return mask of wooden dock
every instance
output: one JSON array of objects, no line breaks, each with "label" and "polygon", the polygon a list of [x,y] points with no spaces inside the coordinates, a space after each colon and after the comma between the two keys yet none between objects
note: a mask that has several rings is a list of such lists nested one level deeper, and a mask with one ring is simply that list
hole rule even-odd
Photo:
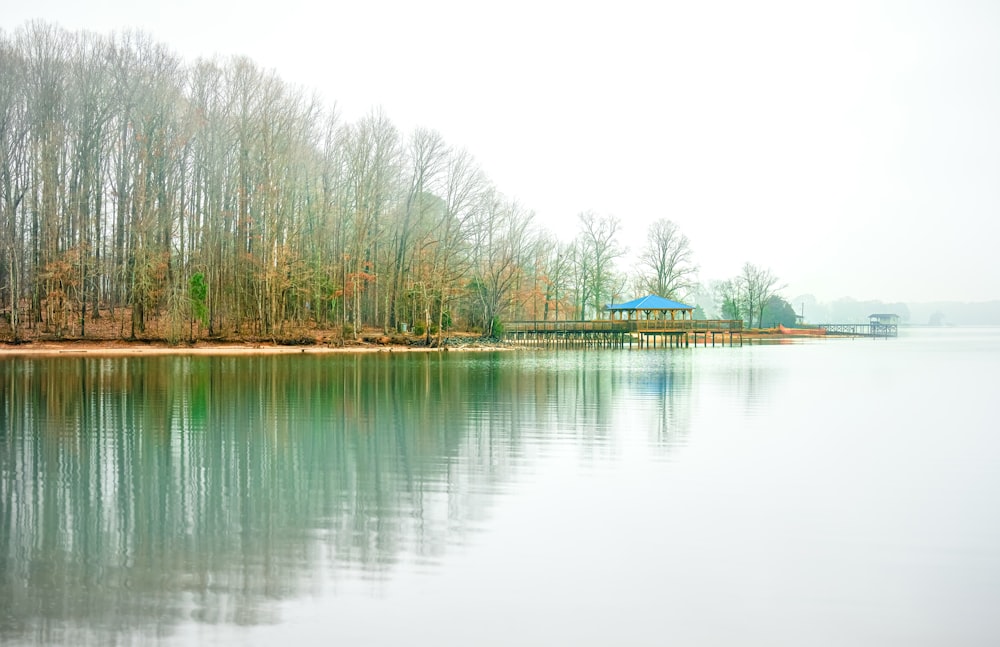
[{"label": "wooden dock", "polygon": [[516,321],[505,323],[505,339],[514,343],[535,344],[550,347],[580,348],[585,347],[610,348],[620,348],[636,346],[640,348],[674,348],[712,345],[743,345],[743,322],[738,320],[606,320],[574,321],[564,320],[560,321]]},{"label": "wooden dock", "polygon": [[827,336],[836,336],[836,335],[881,338],[898,337],[898,324],[892,323],[884,323],[872,321],[868,323],[844,324],[819,324],[817,327],[826,331]]}]

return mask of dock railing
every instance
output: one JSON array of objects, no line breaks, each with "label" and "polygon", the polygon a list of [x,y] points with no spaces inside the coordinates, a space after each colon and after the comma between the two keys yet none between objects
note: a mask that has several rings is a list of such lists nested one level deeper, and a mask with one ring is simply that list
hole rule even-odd
[{"label": "dock railing", "polygon": [[505,333],[531,333],[540,334],[553,333],[624,332],[647,333],[674,332],[743,332],[743,322],[739,320],[586,320],[534,321],[533,320],[504,322]]},{"label": "dock railing", "polygon": [[875,322],[867,323],[852,323],[842,324],[830,323],[818,324],[818,328],[825,330],[828,335],[837,335],[871,337],[898,337],[898,325]]},{"label": "dock railing", "polygon": [[626,329],[630,332],[743,332],[743,320],[681,320],[677,321],[663,320],[634,320],[621,322],[631,326]]}]

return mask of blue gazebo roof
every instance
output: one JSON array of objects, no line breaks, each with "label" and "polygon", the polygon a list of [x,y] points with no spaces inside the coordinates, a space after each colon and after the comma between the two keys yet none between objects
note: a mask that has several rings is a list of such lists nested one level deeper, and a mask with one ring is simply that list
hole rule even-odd
[{"label": "blue gazebo roof", "polygon": [[694,310],[694,307],[655,295],[649,295],[625,303],[619,304],[609,304],[605,306],[605,310],[616,311],[658,310]]}]

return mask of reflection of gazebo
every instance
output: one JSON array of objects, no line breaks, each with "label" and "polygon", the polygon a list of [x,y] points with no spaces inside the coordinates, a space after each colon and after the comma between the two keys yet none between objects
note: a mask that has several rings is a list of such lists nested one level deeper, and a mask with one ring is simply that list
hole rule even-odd
[{"label": "reflection of gazebo", "polygon": [[620,304],[610,304],[605,307],[612,320],[682,320],[691,320],[694,307],[655,295],[649,295],[644,297]]}]

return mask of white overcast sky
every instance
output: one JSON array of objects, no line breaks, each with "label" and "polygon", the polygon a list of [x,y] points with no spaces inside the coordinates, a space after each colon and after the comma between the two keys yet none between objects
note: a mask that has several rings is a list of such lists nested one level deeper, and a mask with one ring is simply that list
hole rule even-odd
[{"label": "white overcast sky", "polygon": [[132,0],[0,0],[0,26],[8,33],[37,17],[71,30],[114,31],[141,29],[186,58],[245,55],[292,83],[317,92],[348,120],[380,106],[405,134],[417,125],[439,130],[450,144],[469,149],[502,192],[535,211],[539,223],[568,239],[575,231],[579,211],[618,216],[630,258],[639,253],[648,224],[659,217],[674,220],[691,240],[702,281],[731,277],[747,261],[771,268],[786,284],[785,297],[811,293],[824,302],[846,296],[887,301],[1000,299],[1000,35],[1000,1],[800,1],[522,2],[355,2],[174,0],[154,3]]}]

